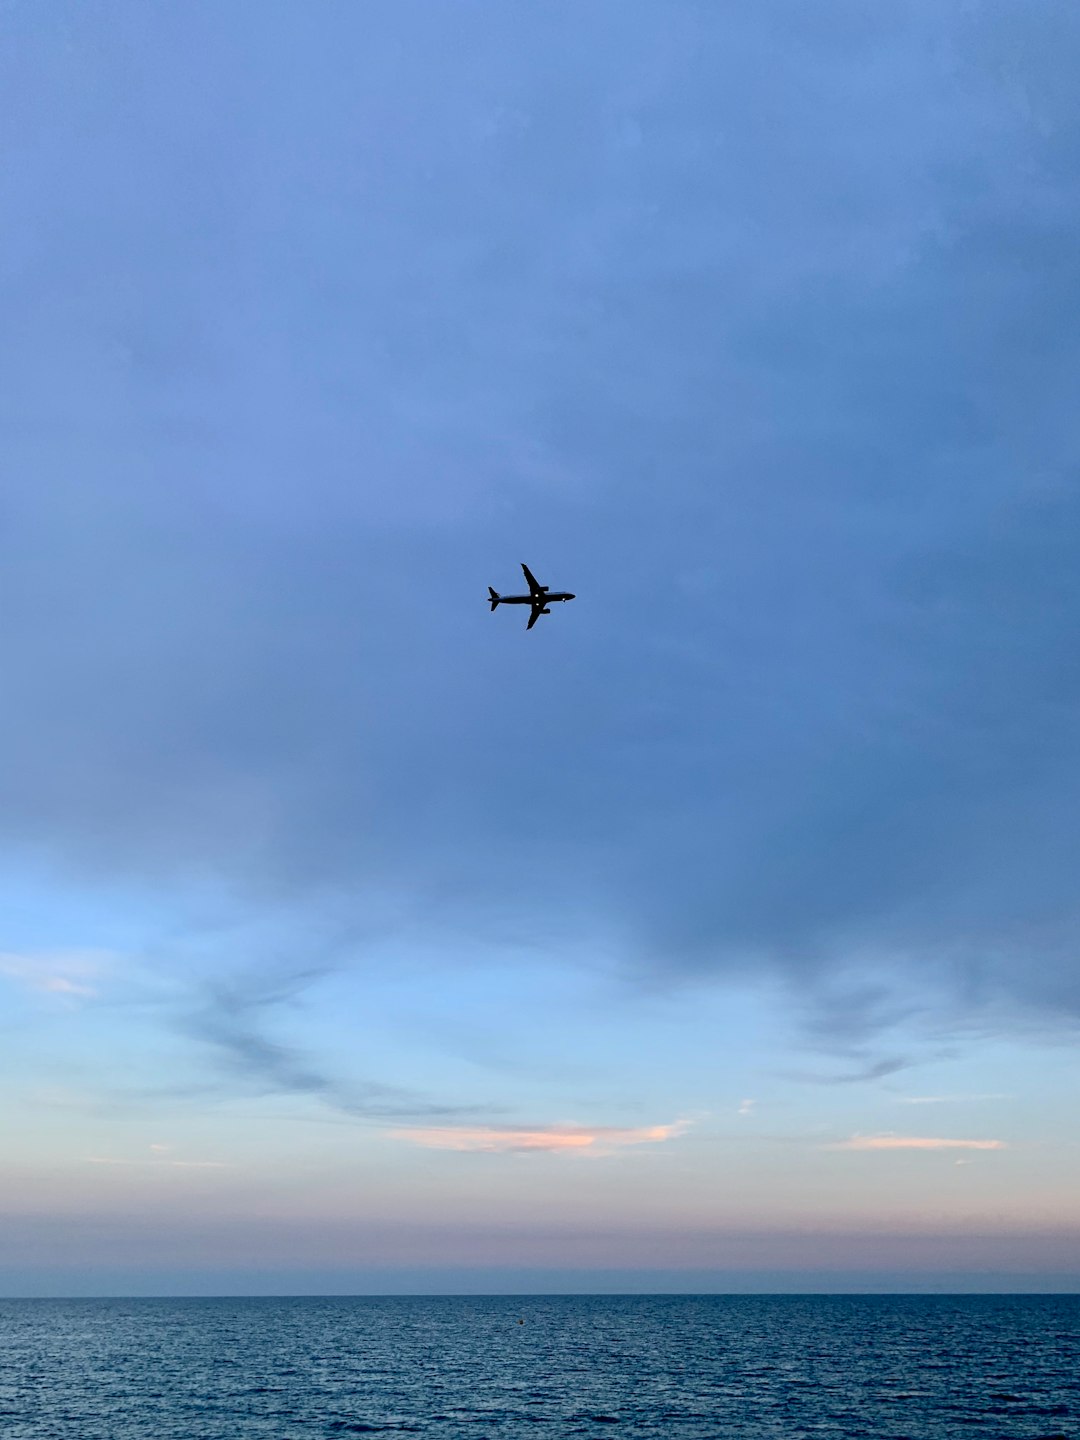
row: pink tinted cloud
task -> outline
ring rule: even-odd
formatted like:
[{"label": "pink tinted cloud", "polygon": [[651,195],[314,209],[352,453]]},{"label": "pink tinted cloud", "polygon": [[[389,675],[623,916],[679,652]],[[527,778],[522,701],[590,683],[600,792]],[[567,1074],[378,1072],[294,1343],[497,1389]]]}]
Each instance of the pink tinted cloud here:
[{"label": "pink tinted cloud", "polygon": [[1000,1150],[1007,1147],[1004,1141],[993,1139],[986,1140],[927,1137],[905,1137],[891,1135],[868,1136],[856,1135],[844,1141],[834,1143],[822,1148],[850,1150],[898,1150],[903,1149],[926,1150],[964,1149],[977,1150]]},{"label": "pink tinted cloud", "polygon": [[94,997],[98,991],[93,983],[108,966],[112,958],[108,953],[92,951],[71,951],[34,954],[0,953],[0,978],[7,979],[34,991],[62,996],[69,999]]},{"label": "pink tinted cloud", "polygon": [[427,1127],[392,1131],[392,1136],[424,1147],[467,1152],[481,1152],[572,1151],[601,1154],[620,1147],[662,1142],[683,1134],[689,1126],[688,1121],[677,1121],[670,1124],[636,1128],[567,1125],[534,1127],[517,1129],[492,1126],[462,1127]]}]

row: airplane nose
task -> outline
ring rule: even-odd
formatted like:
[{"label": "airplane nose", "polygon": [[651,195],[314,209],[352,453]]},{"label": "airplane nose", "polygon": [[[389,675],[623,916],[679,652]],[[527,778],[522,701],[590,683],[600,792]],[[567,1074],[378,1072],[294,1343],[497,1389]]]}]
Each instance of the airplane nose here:
[{"label": "airplane nose", "polygon": [[577,597],[574,593],[569,593],[567,597],[570,601],[571,600]]}]

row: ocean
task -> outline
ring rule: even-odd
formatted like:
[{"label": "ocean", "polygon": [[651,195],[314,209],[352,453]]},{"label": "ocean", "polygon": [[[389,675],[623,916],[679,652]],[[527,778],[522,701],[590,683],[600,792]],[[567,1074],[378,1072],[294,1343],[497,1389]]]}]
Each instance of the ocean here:
[{"label": "ocean", "polygon": [[1025,1440],[1058,1435],[1080,1440],[1080,1297],[717,1296],[551,1297],[0,1300],[0,1437],[9,1440],[306,1440],[400,1432],[439,1440],[616,1434],[663,1435],[668,1440],[834,1437]]}]

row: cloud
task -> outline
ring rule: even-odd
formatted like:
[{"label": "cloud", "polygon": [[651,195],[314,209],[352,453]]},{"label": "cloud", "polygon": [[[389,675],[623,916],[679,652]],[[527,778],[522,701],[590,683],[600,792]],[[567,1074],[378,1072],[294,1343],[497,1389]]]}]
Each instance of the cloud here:
[{"label": "cloud", "polygon": [[41,988],[51,993],[80,996],[85,997],[93,996],[96,992],[93,988],[73,981],[65,977],[49,977],[41,983]]},{"label": "cloud", "polygon": [[741,1116],[748,1117],[752,1113],[758,1102],[753,1099],[744,1099],[740,1102],[737,1113]]},{"label": "cloud", "polygon": [[899,1103],[918,1105],[929,1105],[959,1103],[970,1103],[999,1100],[1010,1100],[1016,1097],[1008,1093],[1000,1092],[990,1092],[988,1093],[961,1094],[934,1096],[918,1096],[896,1097]]},{"label": "cloud", "polygon": [[214,1051],[225,1073],[255,1093],[309,1094],[332,1109],[358,1119],[391,1119],[464,1115],[494,1108],[437,1102],[414,1091],[369,1080],[349,1079],[330,1073],[302,1049],[268,1035],[264,1032],[273,1009],[295,1002],[308,987],[330,973],[330,966],[300,968],[264,967],[257,973],[235,971],[230,980],[200,984],[196,1005],[181,1004],[175,1023],[182,1032]]},{"label": "cloud", "polygon": [[[912,1066],[918,1062],[915,1057],[885,1056],[875,1060],[867,1057],[859,1057],[860,1063],[852,1071],[827,1073],[811,1070],[786,1070],[779,1072],[785,1078],[805,1083],[825,1085],[840,1085],[857,1084],[880,1079]],[[838,1037],[834,1049],[849,1053],[842,1039]],[[831,1048],[826,1044],[822,1048]],[[820,1023],[816,1028],[820,1031]]]},{"label": "cloud", "polygon": [[827,1145],[821,1148],[841,1150],[943,1150],[956,1149],[993,1151],[1007,1148],[1006,1143],[995,1139],[950,1139],[934,1137],[904,1137],[892,1135],[865,1136],[856,1135],[847,1140]]},{"label": "cloud", "polygon": [[[1078,420],[1068,378],[1079,366],[1078,19],[1073,9],[917,3],[901,6],[587,7],[429,7],[422,34],[390,3],[267,25],[250,56],[242,18],[151,19],[140,31],[139,87],[98,95],[84,66],[47,134],[25,126],[5,169],[9,208],[34,220],[0,238],[0,266],[21,278],[0,353],[4,681],[0,850],[182,907],[210,874],[241,910],[287,904],[315,916],[332,894],[361,916],[390,895],[410,923],[469,942],[497,935],[600,936],[634,974],[673,987],[689,977],[778,976],[802,998],[822,1045],[874,1042],[900,1024],[1054,1027],[1080,1019],[1079,918],[1071,859],[1080,844]],[[250,1084],[307,1092],[367,1115],[407,1109],[407,1096],[340,1084],[224,990],[191,1025]],[[482,599],[521,559],[580,599],[527,637]],[[50,108],[50,74],[30,60],[11,75],[13,103]],[[214,164],[205,164],[178,74],[200,77]],[[835,977],[872,947],[876,991],[846,996]],[[123,21],[104,19],[93,53],[126,54]],[[889,1074],[877,1052],[831,1084]],[[500,696],[538,728],[501,722]],[[296,77],[320,74],[318,107]],[[388,94],[409,124],[386,124]]]},{"label": "cloud", "polygon": [[36,953],[32,954],[0,953],[0,976],[16,982],[33,991],[60,996],[69,999],[88,999],[98,995],[98,986],[94,983],[112,967],[116,957],[105,951],[79,950]]},{"label": "cloud", "polygon": [[465,1127],[449,1126],[401,1129],[391,1132],[393,1138],[428,1148],[491,1153],[544,1151],[549,1152],[571,1151],[602,1155],[622,1147],[663,1142],[685,1134],[690,1122],[677,1121],[670,1124],[636,1128],[601,1126],[544,1126],[525,1128],[490,1126]]}]

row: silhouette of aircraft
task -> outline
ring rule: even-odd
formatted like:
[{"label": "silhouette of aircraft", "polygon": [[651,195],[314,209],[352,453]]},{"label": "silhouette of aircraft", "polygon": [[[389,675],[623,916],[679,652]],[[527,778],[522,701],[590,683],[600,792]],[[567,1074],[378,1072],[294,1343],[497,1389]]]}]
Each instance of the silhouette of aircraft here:
[{"label": "silhouette of aircraft", "polygon": [[563,602],[575,599],[575,594],[568,592],[551,592],[547,586],[541,586],[523,562],[522,569],[529,588],[529,595],[499,595],[493,587],[488,587],[491,612],[501,603],[508,604],[528,604],[532,609],[526,628],[531,629],[540,615],[550,614],[549,604],[553,602]]}]

